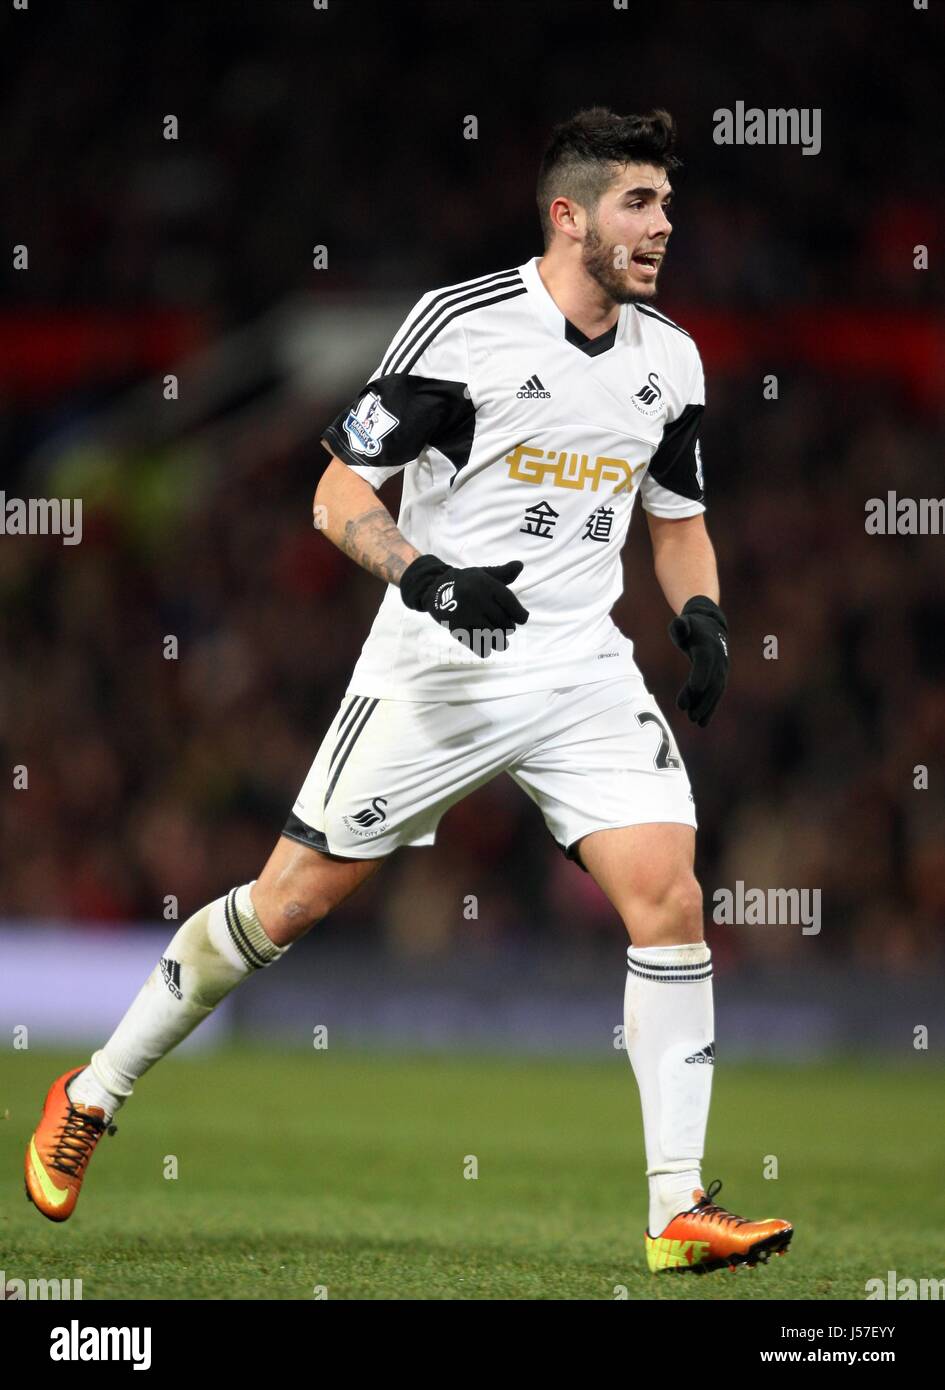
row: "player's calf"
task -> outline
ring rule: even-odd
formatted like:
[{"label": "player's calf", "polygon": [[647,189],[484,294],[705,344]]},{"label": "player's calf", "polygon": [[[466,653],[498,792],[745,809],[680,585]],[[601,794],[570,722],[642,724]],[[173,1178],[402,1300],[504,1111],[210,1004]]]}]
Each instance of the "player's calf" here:
[{"label": "player's calf", "polygon": [[[33,1136],[26,1157],[26,1190],[41,1212],[54,1220],[65,1220],[73,1211],[94,1146],[143,1073],[185,1039],[228,993],[248,975],[277,961],[287,950],[270,940],[254,909],[249,885],[243,885],[193,914],[176,933],[108,1042],[92,1056],[89,1066],[59,1079],[50,1091],[42,1121]],[[60,1201],[57,1188],[67,1194]]]},{"label": "player's calf", "polygon": [[278,946],[287,946],[297,940],[344,901],[381,866],[383,858],[364,860],[343,859],[323,853],[284,835],[279,840],[252,891],[253,903],[268,936]]},{"label": "player's calf", "polygon": [[271,941],[255,910],[250,885],[242,885],[194,913],[177,931],[108,1042],[93,1055],[89,1066],[70,1083],[71,1100],[101,1109],[108,1120],[130,1095],[138,1078],[188,1036],[210,1014],[227,994],[248,976],[280,959],[288,948]]},{"label": "player's calf", "polygon": [[89,1066],[69,1072],[52,1084],[41,1121],[30,1142],[25,1165],[27,1192],[39,1210],[51,1220],[64,1221],[74,1209],[92,1151],[138,1080],[152,1066],[188,1036],[234,988],[253,973],[278,961],[297,938],[347,896],[376,869],[381,861],[338,861],[282,838],[257,883],[240,886],[193,914],[178,930],[110,1039],[92,1057]]}]

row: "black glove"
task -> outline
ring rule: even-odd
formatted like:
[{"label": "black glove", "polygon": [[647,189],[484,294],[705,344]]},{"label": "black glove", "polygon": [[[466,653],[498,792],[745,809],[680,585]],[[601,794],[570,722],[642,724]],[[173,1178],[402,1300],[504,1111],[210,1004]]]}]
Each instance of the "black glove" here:
[{"label": "black glove", "polygon": [[[481,657],[488,656],[493,649],[504,650],[508,637],[518,624],[526,623],[529,615],[513,592],[507,587],[521,572],[524,566],[519,560],[504,565],[462,568],[450,566],[433,555],[421,555],[408,566],[401,577],[400,588],[402,599],[409,608],[428,613],[439,623],[447,625],[458,641]],[[497,631],[505,635],[500,638],[493,637]]]},{"label": "black glove", "polygon": [[727,621],[721,609],[707,596],[697,595],[687,601],[680,615],[674,618],[668,628],[673,643],[689,656],[692,664],[688,680],[677,696],[677,708],[688,711],[690,720],[702,727],[707,725],[724,691],[728,675]]}]

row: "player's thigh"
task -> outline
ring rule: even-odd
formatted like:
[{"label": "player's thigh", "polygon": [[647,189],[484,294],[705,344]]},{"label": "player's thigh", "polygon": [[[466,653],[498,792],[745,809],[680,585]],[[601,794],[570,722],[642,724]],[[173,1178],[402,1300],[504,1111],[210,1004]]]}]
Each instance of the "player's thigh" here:
[{"label": "player's thigh", "polygon": [[255,909],[267,933],[276,945],[286,945],[297,939],[313,924],[329,914],[379,869],[385,858],[346,859],[324,853],[283,835],[279,840],[251,891]]},{"label": "player's thigh", "polygon": [[641,678],[622,678],[551,692],[547,699],[549,732],[510,769],[513,778],[540,807],[548,827],[561,848],[594,876],[625,922],[635,944],[677,944],[701,936],[701,894],[693,873],[696,813],[688,776],[668,723]]},{"label": "player's thigh", "polygon": [[354,860],[383,857],[402,847],[428,847],[434,844],[440,819],[451,806],[507,768],[521,739],[521,722],[541,704],[533,696],[479,701],[407,701],[349,695],[320,747],[294,805],[283,834],[328,854]]},{"label": "player's thigh", "polygon": [[597,830],[582,837],[576,847],[586,868],[618,911],[635,946],[681,944],[703,939],[702,893],[694,874],[695,831],[691,826],[675,823],[647,823]]},{"label": "player's thigh", "polygon": [[654,823],[680,824],[694,828],[697,822],[690,781],[668,723],[640,677],[624,677],[546,692],[546,730],[533,746],[525,748],[509,773],[538,805],[552,834],[571,858],[577,841],[592,831]]}]

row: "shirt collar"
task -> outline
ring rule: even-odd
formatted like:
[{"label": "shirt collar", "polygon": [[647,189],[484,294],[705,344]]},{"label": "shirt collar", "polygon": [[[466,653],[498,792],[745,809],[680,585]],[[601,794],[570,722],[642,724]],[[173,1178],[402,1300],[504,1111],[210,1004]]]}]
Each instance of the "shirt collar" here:
[{"label": "shirt collar", "polygon": [[[538,268],[539,255],[531,258],[518,268],[520,274],[538,315],[559,339],[565,341],[566,319],[542,280]],[[620,340],[623,334],[629,305],[623,303],[620,307],[616,328],[615,342]]]}]

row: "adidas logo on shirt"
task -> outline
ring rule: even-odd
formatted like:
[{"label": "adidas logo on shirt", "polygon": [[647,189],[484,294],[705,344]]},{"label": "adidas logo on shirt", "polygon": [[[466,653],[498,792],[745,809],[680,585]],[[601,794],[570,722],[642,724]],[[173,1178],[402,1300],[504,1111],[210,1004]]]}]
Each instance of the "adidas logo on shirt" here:
[{"label": "adidas logo on shirt", "polygon": [[541,398],[546,399],[550,398],[551,394],[544,386],[536,374],[523,384],[517,393],[517,399],[536,399]]}]

